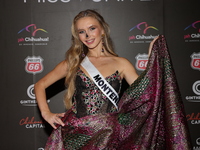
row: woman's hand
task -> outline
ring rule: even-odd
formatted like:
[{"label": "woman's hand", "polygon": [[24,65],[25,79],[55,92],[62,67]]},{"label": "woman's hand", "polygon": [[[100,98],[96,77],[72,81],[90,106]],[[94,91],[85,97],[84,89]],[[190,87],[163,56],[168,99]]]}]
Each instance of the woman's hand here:
[{"label": "woman's hand", "polygon": [[46,113],[42,113],[42,117],[55,129],[57,129],[56,125],[60,125],[63,126],[66,125],[62,122],[61,118],[65,116],[63,115],[66,113],[58,113],[44,112]]},{"label": "woman's hand", "polygon": [[160,36],[158,36],[154,38],[151,42],[149,46],[148,56],[150,56],[152,48],[154,43],[158,38]]}]

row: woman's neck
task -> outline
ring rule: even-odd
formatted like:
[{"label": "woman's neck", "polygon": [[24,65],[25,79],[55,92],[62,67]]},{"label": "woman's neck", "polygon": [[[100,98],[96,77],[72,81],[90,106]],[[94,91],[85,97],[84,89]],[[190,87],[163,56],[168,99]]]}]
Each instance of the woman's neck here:
[{"label": "woman's neck", "polygon": [[90,57],[101,57],[106,56],[106,53],[104,49],[101,49],[97,50],[89,50],[87,56]]}]

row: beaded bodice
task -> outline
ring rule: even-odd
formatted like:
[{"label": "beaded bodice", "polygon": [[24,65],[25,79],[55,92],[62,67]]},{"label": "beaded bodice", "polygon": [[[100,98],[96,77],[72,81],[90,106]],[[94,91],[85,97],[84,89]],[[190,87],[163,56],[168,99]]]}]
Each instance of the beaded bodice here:
[{"label": "beaded bodice", "polygon": [[[76,80],[75,82],[76,86],[76,90],[72,100],[73,102],[72,110],[76,113],[77,117],[82,117],[88,115],[102,113],[116,112],[116,109],[112,103],[110,101],[101,91],[89,77],[80,69],[78,69],[77,74]],[[116,72],[109,76],[108,76],[105,78],[108,83],[115,89],[118,94],[120,93],[121,87],[121,83],[122,83],[120,75],[118,71],[116,71]]]}]

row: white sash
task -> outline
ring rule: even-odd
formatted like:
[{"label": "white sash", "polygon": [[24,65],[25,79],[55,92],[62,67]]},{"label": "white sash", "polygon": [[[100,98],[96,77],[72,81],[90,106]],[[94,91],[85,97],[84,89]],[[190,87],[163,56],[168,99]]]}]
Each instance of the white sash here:
[{"label": "white sash", "polygon": [[86,56],[83,60],[81,64],[81,65],[87,72],[93,80],[94,82],[107,98],[112,102],[114,106],[118,109],[117,102],[118,104],[119,98],[118,94],[113,88],[105,79],[97,69],[90,61],[88,57]]}]

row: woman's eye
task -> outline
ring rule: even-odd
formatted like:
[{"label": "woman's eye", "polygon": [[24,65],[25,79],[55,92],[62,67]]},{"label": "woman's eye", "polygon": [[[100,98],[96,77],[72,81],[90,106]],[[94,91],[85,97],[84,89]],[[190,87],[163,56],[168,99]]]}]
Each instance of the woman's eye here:
[{"label": "woman's eye", "polygon": [[95,30],[96,28],[95,27],[91,27],[90,30]]},{"label": "woman's eye", "polygon": [[83,34],[85,32],[83,31],[79,31],[79,34]]}]

